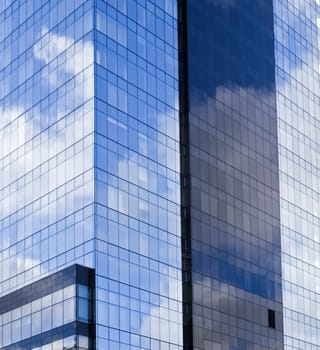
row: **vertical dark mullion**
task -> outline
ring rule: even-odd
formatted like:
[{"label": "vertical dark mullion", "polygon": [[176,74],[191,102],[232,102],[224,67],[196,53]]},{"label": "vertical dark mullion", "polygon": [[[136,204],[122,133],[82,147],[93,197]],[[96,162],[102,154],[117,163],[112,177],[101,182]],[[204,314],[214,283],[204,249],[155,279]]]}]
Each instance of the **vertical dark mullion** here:
[{"label": "vertical dark mullion", "polygon": [[183,342],[185,350],[189,350],[193,349],[193,334],[192,311],[192,276],[191,231],[190,208],[190,170],[189,147],[189,112],[188,89],[188,57],[187,34],[187,7],[186,0],[178,0],[178,30],[179,52],[179,114],[180,136],[180,168],[181,174],[180,178],[181,184],[181,224],[182,268],[182,283],[183,305]]}]

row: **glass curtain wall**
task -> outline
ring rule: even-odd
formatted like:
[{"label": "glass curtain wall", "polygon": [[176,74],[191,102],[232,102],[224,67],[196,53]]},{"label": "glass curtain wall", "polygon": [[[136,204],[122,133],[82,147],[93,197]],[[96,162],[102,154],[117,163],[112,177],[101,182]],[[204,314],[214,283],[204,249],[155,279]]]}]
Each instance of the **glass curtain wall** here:
[{"label": "glass curtain wall", "polygon": [[319,137],[320,131],[319,108],[320,87],[319,82],[320,76],[319,72],[320,2],[313,0],[298,1],[290,0],[286,1],[274,1],[276,76],[279,146],[280,187],[283,288],[285,350],[317,349],[320,345],[319,329],[320,325],[320,262],[319,258],[320,242],[320,159],[319,155],[320,145]]},{"label": "glass curtain wall", "polygon": [[177,6],[176,0],[133,0],[104,1],[95,1],[95,202],[95,218],[97,293],[97,349],[134,349],[175,350],[182,349],[181,263],[179,125]]}]

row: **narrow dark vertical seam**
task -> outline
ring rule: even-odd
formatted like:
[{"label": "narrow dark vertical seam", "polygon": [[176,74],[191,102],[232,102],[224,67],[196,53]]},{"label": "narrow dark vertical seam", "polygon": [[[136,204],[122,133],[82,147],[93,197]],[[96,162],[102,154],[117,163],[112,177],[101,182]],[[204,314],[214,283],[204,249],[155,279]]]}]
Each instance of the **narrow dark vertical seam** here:
[{"label": "narrow dark vertical seam", "polygon": [[90,285],[89,291],[90,291],[89,295],[90,311],[89,315],[90,319],[90,332],[89,349],[91,350],[96,349],[96,342],[97,344],[96,337],[96,282],[95,284],[96,279],[95,270],[91,270],[90,272],[89,270],[89,287]]},{"label": "narrow dark vertical seam", "polygon": [[182,260],[182,287],[183,309],[183,346],[184,350],[189,350],[193,349],[193,333],[192,310],[192,262],[191,239],[190,197],[190,169],[189,146],[189,114],[188,83],[188,56],[187,33],[187,0],[178,0],[178,35],[179,79],[179,116],[180,138],[180,159],[181,203],[181,238]]}]

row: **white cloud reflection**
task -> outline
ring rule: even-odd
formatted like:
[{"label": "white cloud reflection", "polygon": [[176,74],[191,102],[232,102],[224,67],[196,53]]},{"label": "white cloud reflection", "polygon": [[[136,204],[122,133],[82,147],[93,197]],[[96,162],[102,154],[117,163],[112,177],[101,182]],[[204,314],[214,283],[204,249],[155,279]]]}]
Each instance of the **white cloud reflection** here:
[{"label": "white cloud reflection", "polygon": [[140,333],[143,336],[150,337],[154,339],[159,339],[160,341],[169,342],[175,344],[182,344],[182,314],[180,309],[176,310],[177,311],[170,310],[170,300],[174,301],[175,304],[181,303],[177,300],[182,300],[182,296],[181,281],[176,278],[170,277],[160,273],[160,295],[165,295],[170,299],[160,297],[160,302],[159,306],[151,307],[149,315],[146,316],[142,316],[141,328]]},{"label": "white cloud reflection", "polygon": [[94,90],[93,81],[94,77],[92,68],[91,74],[88,74],[89,81],[83,84],[83,76],[76,76],[88,67],[88,66],[93,64],[94,56],[94,48],[92,42],[81,40],[75,43],[74,40],[63,35],[59,35],[51,32],[45,27],[43,27],[41,33],[41,39],[34,46],[34,57],[44,62],[49,67],[53,60],[63,53],[65,54],[65,58],[62,62],[58,64],[56,69],[45,70],[43,73],[44,79],[47,79],[51,85],[56,86],[63,84],[66,80],[66,74],[69,74],[75,77],[75,88],[76,98],[83,100],[87,100],[93,96]]},{"label": "white cloud reflection", "polygon": [[[79,40],[75,43],[73,39],[50,32],[44,27],[41,32],[41,38],[34,46],[34,59],[42,61],[47,65],[42,71],[43,81],[48,82],[52,91],[73,78],[72,91],[68,92],[45,112],[41,111],[37,106],[30,110],[24,105],[19,103],[0,109],[0,166],[1,170],[0,179],[3,183],[2,196],[0,203],[0,217],[4,218],[33,203],[34,210],[29,216],[25,215],[20,221],[24,229],[21,239],[58,220],[61,213],[69,214],[89,203],[93,200],[94,189],[89,180],[85,186],[82,179],[79,186],[76,190],[60,198],[52,199],[56,190],[71,180],[85,174],[90,180],[90,170],[93,166],[93,154],[92,139],[87,138],[87,147],[85,151],[81,150],[62,157],[57,156],[71,147],[93,131],[93,116],[92,103],[82,108],[74,109],[92,97],[94,92],[93,83],[93,44],[88,41]],[[28,273],[28,278],[36,279],[40,274],[40,258],[34,256],[35,252],[31,251],[9,259],[4,259],[0,273],[0,281],[4,281],[20,273],[32,269],[32,273]],[[8,233],[0,232],[3,251],[17,242]],[[39,126],[43,120],[49,120],[48,113],[52,116],[49,129],[45,126],[44,130]],[[17,186],[17,180],[26,174],[29,180],[22,186]],[[68,115],[62,123],[57,121],[72,111],[72,123],[67,121]],[[66,55],[61,65],[57,65],[54,61],[60,55]],[[16,186],[15,190],[7,191],[9,185]],[[20,284],[24,284],[24,278],[20,279]],[[15,289],[16,278],[12,285]],[[11,153],[10,163],[7,158]],[[51,69],[55,63],[56,69]],[[14,233],[19,237],[19,231]],[[0,284],[0,295],[2,290]]]}]

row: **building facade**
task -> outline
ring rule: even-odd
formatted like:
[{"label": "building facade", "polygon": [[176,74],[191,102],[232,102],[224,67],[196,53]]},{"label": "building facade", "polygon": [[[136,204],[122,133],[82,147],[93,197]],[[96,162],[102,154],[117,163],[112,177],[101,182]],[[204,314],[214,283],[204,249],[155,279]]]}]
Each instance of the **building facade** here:
[{"label": "building facade", "polygon": [[[179,124],[177,7],[175,1],[46,1],[2,1],[0,7],[1,39],[1,152],[1,212],[0,216],[1,248],[0,296],[13,307],[1,309],[1,348],[59,349],[66,348],[127,349],[182,349],[182,321]],[[91,298],[75,274],[73,281],[62,282],[59,290],[47,288],[34,299],[27,298],[19,303],[10,302],[17,294],[24,295],[27,289],[40,288],[37,281],[43,281],[43,286],[54,282],[43,280],[75,264],[94,269],[94,316],[83,320],[79,314],[89,313]],[[87,295],[87,303],[79,304],[76,300],[82,295]],[[61,273],[68,280],[70,272]],[[88,330],[83,324],[89,322]],[[89,330],[93,324],[94,333]]]},{"label": "building facade", "polygon": [[320,2],[315,0],[18,0],[2,0],[0,7],[0,349],[13,349],[210,350],[315,350],[320,346],[319,271],[319,186],[318,139]]},{"label": "building facade", "polygon": [[278,127],[281,231],[282,251],[282,273],[285,349],[317,349],[320,345],[319,322],[320,318],[319,299],[319,266],[319,134],[320,130],[319,117],[319,55],[320,5],[319,1],[274,1],[274,8],[276,76],[277,108]]},{"label": "building facade", "polygon": [[279,199],[277,118],[275,76],[273,12],[273,1],[204,1],[188,0],[186,4],[186,35],[188,58],[187,70],[188,100],[189,146],[190,229],[192,296],[192,315],[189,327],[193,330],[193,338],[188,349],[283,349],[280,217]]}]

